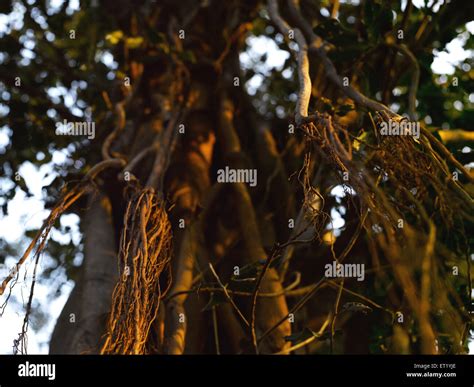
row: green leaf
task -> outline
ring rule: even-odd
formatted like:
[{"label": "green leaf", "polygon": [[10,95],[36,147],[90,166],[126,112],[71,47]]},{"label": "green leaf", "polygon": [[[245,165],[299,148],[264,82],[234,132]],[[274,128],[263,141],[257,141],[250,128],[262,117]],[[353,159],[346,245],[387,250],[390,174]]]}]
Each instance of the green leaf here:
[{"label": "green leaf", "polygon": [[353,148],[357,151],[362,151],[366,148],[366,144],[371,145],[373,145],[374,141],[374,137],[373,132],[369,131],[362,130],[358,136],[353,140],[352,144]]},{"label": "green leaf", "polygon": [[117,30],[113,32],[106,35],[105,37],[106,41],[113,45],[116,45],[119,41],[123,39],[123,33],[121,30]]},{"label": "green leaf", "polygon": [[139,48],[143,43],[144,41],[143,37],[128,37],[127,39],[126,37],[125,43],[128,48],[133,49]]},{"label": "green leaf", "polygon": [[192,63],[196,63],[196,58],[193,52],[189,50],[187,50],[182,52],[181,57],[183,60]]},{"label": "green leaf", "polygon": [[168,54],[170,53],[170,46],[166,43],[159,43],[157,46],[159,49],[163,51],[163,53]]}]

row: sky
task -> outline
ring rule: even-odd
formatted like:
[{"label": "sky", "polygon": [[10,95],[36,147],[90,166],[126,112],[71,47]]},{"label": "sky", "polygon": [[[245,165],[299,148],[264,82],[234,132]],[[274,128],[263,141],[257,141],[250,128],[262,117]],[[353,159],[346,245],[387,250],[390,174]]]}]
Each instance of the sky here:
[{"label": "sky", "polygon": [[[60,165],[66,162],[68,158],[67,151],[54,151],[52,161],[38,168],[31,163],[24,163],[18,171],[33,194],[29,199],[19,188],[14,198],[8,204],[8,216],[0,216],[0,237],[10,244],[23,246],[18,251],[23,251],[27,245],[23,237],[24,230],[39,228],[48,213],[44,208],[42,187],[46,186],[56,177],[52,165]],[[64,272],[60,269],[52,280],[37,284],[35,292],[35,307],[41,309],[46,321],[40,330],[30,329],[28,336],[28,353],[47,353],[49,340],[56,320],[73,286],[73,281],[67,281]],[[242,66],[246,68],[254,66],[256,61],[266,52],[267,56],[265,64],[259,68],[263,75],[257,74],[247,83],[246,87],[250,94],[254,94],[261,84],[266,71],[272,68],[281,69],[288,56],[287,52],[279,50],[274,41],[264,37],[248,37],[249,49],[240,56]],[[7,354],[12,352],[13,340],[17,338],[24,316],[23,305],[28,296],[30,280],[20,281],[14,289],[12,299],[0,320],[0,353]],[[474,53],[463,49],[463,45],[468,36],[466,33],[459,36],[447,45],[445,49],[437,52],[431,67],[435,74],[448,75],[454,73],[454,66]],[[69,234],[53,233],[53,239],[67,243],[72,239],[75,244],[79,244],[81,237],[79,233],[79,218],[75,215],[62,215],[60,221],[62,226],[71,228]],[[75,105],[74,92],[58,87],[50,90],[50,96],[66,95],[69,106],[78,115],[82,115],[80,107]],[[8,30],[10,21],[21,24],[21,12],[16,12],[9,17],[0,15],[0,35]],[[0,153],[5,152],[9,142],[9,129],[3,126],[0,130]],[[338,211],[332,211],[333,228],[338,229],[344,225],[344,221]],[[111,54],[105,53],[101,60],[113,70],[116,65]],[[41,258],[39,270],[43,270],[51,265],[51,260],[45,255]],[[29,259],[20,273],[21,279],[26,272],[31,275],[32,264]],[[48,4],[52,12],[65,0],[51,0]],[[79,8],[79,0],[69,1],[70,13]],[[8,257],[6,264],[10,267],[17,261],[18,257]],[[51,289],[62,285],[61,295],[57,297]],[[6,187],[10,182],[0,176],[0,186]],[[467,25],[469,33],[474,34],[474,21]],[[6,106],[0,103],[0,114],[7,114]],[[336,197],[343,195],[342,191],[336,187],[333,193]],[[5,268],[0,268],[0,280],[6,276]],[[412,1],[416,7],[424,2],[421,0]],[[471,343],[470,352],[474,354],[474,343]],[[0,206],[7,199],[0,197]],[[0,306],[4,299],[4,295],[0,300]],[[289,78],[292,74],[283,74]],[[78,262],[83,258],[78,256]]]}]

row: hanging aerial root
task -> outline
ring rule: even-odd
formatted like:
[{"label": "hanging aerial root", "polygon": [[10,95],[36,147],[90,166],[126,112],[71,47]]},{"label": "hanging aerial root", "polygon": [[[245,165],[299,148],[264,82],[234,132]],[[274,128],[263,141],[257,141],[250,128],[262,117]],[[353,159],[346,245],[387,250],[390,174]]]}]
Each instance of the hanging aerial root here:
[{"label": "hanging aerial root", "polygon": [[83,178],[79,183],[71,188],[64,187],[62,196],[51,211],[49,215],[46,219],[26,250],[15,266],[8,275],[2,282],[0,286],[0,296],[3,295],[10,281],[15,278],[20,268],[35,248],[36,247],[34,258],[36,259],[44,249],[50,232],[57,219],[83,195],[88,192],[93,188],[92,181],[102,170],[109,168],[123,166],[123,161],[119,159],[110,159],[99,163],[92,168]]},{"label": "hanging aerial root", "polygon": [[[406,296],[409,307],[418,321],[418,328],[420,332],[421,349],[422,353],[436,353],[437,334],[430,307],[433,294],[451,292],[453,285],[448,283],[441,285],[429,280],[434,272],[444,275],[446,269],[439,257],[443,254],[439,247],[448,233],[462,240],[466,238],[463,225],[469,221],[469,215],[474,206],[473,201],[468,192],[464,190],[462,182],[454,179],[449,167],[453,165],[468,179],[468,175],[454,158],[445,156],[433,136],[427,136],[424,130],[417,141],[407,136],[390,136],[378,138],[376,144],[363,143],[363,150],[356,150],[352,155],[352,146],[346,129],[334,123],[329,115],[316,113],[311,122],[302,126],[309,148],[308,159],[315,150],[338,171],[339,184],[352,189],[357,195],[349,195],[351,202],[368,216],[364,226],[367,238],[371,239],[392,267],[394,276]],[[310,166],[306,162],[301,173],[305,197],[305,206],[310,207],[313,188],[310,183]],[[460,263],[466,254],[459,248],[455,253]],[[391,118],[378,113],[378,125]],[[318,216],[311,220],[316,230],[320,226],[317,222]],[[451,310],[453,306],[444,301],[443,308]],[[423,273],[421,282],[416,276],[417,271]],[[361,151],[367,154],[360,158]],[[466,286],[471,287],[469,278]],[[378,130],[374,121],[374,131]]]},{"label": "hanging aerial root", "polygon": [[71,187],[67,185],[63,188],[61,197],[53,208],[24,253],[0,285],[0,296],[2,296],[10,283],[9,291],[5,300],[0,306],[0,317],[2,316],[12,293],[12,290],[18,279],[20,268],[26,261],[32,252],[34,251],[33,259],[34,263],[33,276],[24,318],[22,327],[18,338],[14,342],[14,353],[26,354],[27,346],[27,333],[33,298],[37,274],[37,268],[39,263],[39,259],[47,244],[49,235],[55,223],[63,213],[85,194],[91,192],[95,188],[93,180],[99,173],[108,168],[124,167],[124,160],[110,158],[110,159],[96,164],[82,179],[79,183]]},{"label": "hanging aerial root", "polygon": [[[152,188],[139,188],[135,187],[130,195],[125,215],[119,249],[119,261],[120,279],[114,290],[111,311],[108,322],[104,345],[101,350],[101,354],[143,354],[150,353],[150,349],[147,345],[150,328],[158,313],[161,298],[166,294],[170,285],[170,260],[172,252],[172,241],[171,226],[162,201]],[[160,281],[161,274],[167,270],[166,284],[163,290]]]}]

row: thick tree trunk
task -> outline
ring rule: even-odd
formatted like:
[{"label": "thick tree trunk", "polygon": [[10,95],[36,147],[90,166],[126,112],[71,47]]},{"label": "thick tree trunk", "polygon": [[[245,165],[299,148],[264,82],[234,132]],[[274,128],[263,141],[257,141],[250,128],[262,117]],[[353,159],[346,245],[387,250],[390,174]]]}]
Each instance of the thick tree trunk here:
[{"label": "thick tree trunk", "polygon": [[99,349],[99,344],[104,331],[107,315],[110,309],[113,289],[118,279],[118,272],[116,248],[111,213],[111,203],[105,195],[100,194],[90,199],[90,204],[84,220],[85,241],[84,246],[84,259],[81,274],[57,322],[51,338],[50,353],[72,354],[87,353],[97,353]]},{"label": "thick tree trunk", "polygon": [[[213,235],[204,235],[208,230],[199,229],[199,248],[190,235],[190,230],[198,219],[213,180],[212,167],[216,160],[231,165],[235,157],[241,162],[245,153],[238,143],[238,133],[232,133],[237,139],[237,149],[222,147],[215,149],[218,134],[227,131],[221,125],[234,126],[233,113],[221,109],[221,94],[223,90],[237,100],[243,91],[231,85],[236,74],[234,61],[238,56],[247,20],[254,12],[255,4],[248,2],[230,5],[216,3],[211,7],[191,1],[177,3],[165,2],[161,10],[169,15],[157,23],[157,27],[174,45],[173,50],[183,53],[183,48],[203,53],[189,68],[187,83],[189,90],[186,112],[172,128],[168,127],[175,112],[176,74],[176,61],[172,56],[157,63],[142,63],[142,58],[134,58],[131,52],[127,58],[134,95],[132,106],[126,114],[127,123],[120,137],[113,142],[111,151],[124,154],[129,161],[152,144],[170,129],[174,132],[181,123],[186,131],[177,135],[176,148],[171,156],[163,157],[169,145],[160,141],[154,157],[145,157],[133,172],[142,183],[153,184],[173,205],[169,213],[173,231],[174,256],[172,264],[174,285],[170,292],[190,290],[193,277],[199,273],[189,260],[201,260],[201,271],[210,262],[214,262],[214,250],[221,248],[220,257],[227,257],[229,245],[217,247]],[[51,341],[51,352],[76,353],[97,351],[109,308],[113,286],[117,278],[117,257],[113,237],[120,236],[123,202],[113,199],[113,211],[107,211],[101,203],[94,202],[88,212],[85,230],[85,257],[83,273],[61,315]],[[209,332],[210,314],[201,314],[206,299],[183,295],[172,299],[167,305],[165,314],[161,309],[160,320],[152,335],[158,338],[157,348],[168,353],[195,353],[207,348],[212,337],[198,334],[204,326]],[[227,209],[236,212],[232,225],[227,231],[242,241],[244,245],[237,260],[239,266],[265,259],[266,254],[251,196],[246,187],[239,187]],[[265,331],[288,313],[284,295],[259,301],[256,319],[258,333]],[[285,322],[268,337],[262,348],[265,352],[275,352],[288,345],[283,338],[291,332],[289,321]],[[275,269],[271,268],[263,279],[260,292],[281,292],[282,284]],[[133,26],[128,25],[126,9],[133,13],[131,5],[123,5],[124,9],[115,20],[127,36],[133,35]],[[239,332],[232,311],[225,309],[217,314],[226,321],[235,321],[230,331]],[[74,332],[69,332],[69,316],[72,312],[77,314]],[[121,195],[122,187],[116,187],[113,191],[108,187],[107,191],[112,198]],[[216,270],[224,273],[232,266],[224,260]],[[228,340],[233,352],[242,350],[236,340]],[[185,30],[186,41],[180,41],[176,35],[181,28]],[[219,223],[223,221],[222,214],[214,213],[212,222]],[[270,165],[276,163],[277,156],[273,148]],[[230,122],[224,123],[221,116],[230,114]],[[206,258],[195,256],[200,247]],[[289,203],[283,217],[287,216],[293,203]],[[115,223],[113,229],[109,212],[114,214]],[[250,229],[246,222],[249,215],[252,221]],[[68,340],[62,342],[59,337],[65,334]],[[156,175],[168,170],[166,177]],[[271,172],[271,166],[267,164],[266,174]],[[163,160],[162,165],[156,165],[156,160]],[[112,2],[105,2],[114,9]],[[185,322],[180,322],[184,314]],[[267,144],[269,149],[275,145]],[[221,349],[230,352],[230,348]]]}]

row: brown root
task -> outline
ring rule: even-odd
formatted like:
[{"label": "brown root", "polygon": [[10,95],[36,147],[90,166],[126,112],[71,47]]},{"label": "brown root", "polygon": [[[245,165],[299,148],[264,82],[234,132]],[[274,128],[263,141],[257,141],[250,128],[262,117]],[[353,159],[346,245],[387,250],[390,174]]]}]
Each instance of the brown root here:
[{"label": "brown root", "polygon": [[[147,346],[150,329],[157,316],[160,301],[168,290],[171,282],[169,270],[172,248],[171,240],[172,236],[170,223],[162,201],[153,189],[149,188],[141,189],[137,187],[132,192],[128,201],[119,248],[120,279],[114,291],[111,312],[109,317],[106,338],[101,354],[141,354],[150,353],[152,349]],[[165,269],[168,273],[165,285],[160,282],[161,276]]]}]

